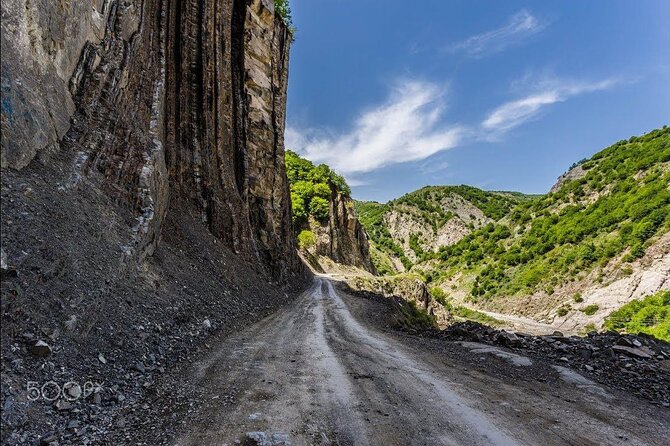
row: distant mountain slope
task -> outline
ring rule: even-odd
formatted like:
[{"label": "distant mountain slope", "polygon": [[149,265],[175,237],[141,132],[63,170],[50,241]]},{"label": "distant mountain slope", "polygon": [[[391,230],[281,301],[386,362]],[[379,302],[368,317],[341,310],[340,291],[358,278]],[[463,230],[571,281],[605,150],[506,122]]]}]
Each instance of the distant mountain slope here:
[{"label": "distant mountain slope", "polygon": [[471,284],[470,296],[474,299],[521,293],[532,293],[542,289],[551,295],[554,287],[579,278],[594,269],[603,268],[611,261],[627,264],[643,256],[656,236],[670,230],[670,192],[669,188],[670,130],[666,128],[620,142],[598,153],[577,167],[584,173],[564,182],[556,191],[536,200],[521,203],[511,211],[508,217],[496,224],[491,223],[473,232],[456,244],[442,249],[432,257],[433,262],[426,270],[433,280],[440,281],[460,276],[459,282]]},{"label": "distant mountain slope", "polygon": [[520,203],[535,198],[524,194],[509,192],[488,192],[469,186],[429,186],[407,194],[386,204],[374,202],[356,202],[356,210],[373,243],[372,255],[373,261],[380,272],[390,273],[408,270],[416,263],[424,260],[441,247],[454,244],[474,230],[490,222],[499,220],[507,215],[513,207]]},{"label": "distant mountain slope", "polygon": [[531,197],[509,193],[487,192],[467,187],[427,187],[386,204],[357,202],[358,213],[371,239],[373,260],[380,270],[390,274],[403,268],[421,274],[432,289],[441,288],[451,301],[462,302],[496,311],[523,314],[549,321],[578,321],[582,324],[601,322],[606,312],[633,299],[670,287],[670,271],[667,266],[670,252],[670,130],[666,126],[642,136],[619,142],[587,159],[574,164],[559,180],[548,195]]}]

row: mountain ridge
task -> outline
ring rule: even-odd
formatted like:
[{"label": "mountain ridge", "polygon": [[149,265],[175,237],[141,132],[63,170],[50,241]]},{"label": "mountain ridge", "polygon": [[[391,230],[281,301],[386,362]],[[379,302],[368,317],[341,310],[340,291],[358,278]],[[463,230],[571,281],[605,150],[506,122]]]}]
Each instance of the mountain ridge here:
[{"label": "mountain ridge", "polygon": [[[547,194],[530,196],[518,193],[485,191],[466,186],[428,186],[386,203],[356,202],[358,214],[370,237],[372,257],[379,271],[389,274],[411,271],[422,275],[429,286],[438,287],[455,301],[500,311],[505,309],[548,320],[583,319],[585,324],[602,322],[609,304],[598,297],[597,318],[584,318],[582,302],[567,302],[575,294],[598,289],[616,281],[633,277],[656,269],[663,278],[663,265],[651,259],[669,251],[664,235],[670,227],[670,193],[667,186],[670,175],[670,131],[665,127],[617,143],[573,165],[561,176]],[[446,201],[430,193],[437,190],[452,193],[459,192],[472,199],[454,209],[454,200]],[[655,283],[648,292],[670,285],[664,280],[648,279]],[[440,230],[450,233],[451,238],[439,237]],[[517,302],[506,309],[506,301]]]}]

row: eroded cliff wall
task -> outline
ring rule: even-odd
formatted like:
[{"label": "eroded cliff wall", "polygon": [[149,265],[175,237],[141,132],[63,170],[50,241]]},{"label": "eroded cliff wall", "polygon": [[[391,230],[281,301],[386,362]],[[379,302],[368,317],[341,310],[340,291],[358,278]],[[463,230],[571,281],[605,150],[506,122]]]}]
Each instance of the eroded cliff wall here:
[{"label": "eroded cliff wall", "polygon": [[2,168],[21,169],[36,159],[47,164],[54,154],[71,154],[73,184],[82,176],[97,183],[118,204],[131,212],[133,240],[126,249],[138,259],[155,252],[167,214],[181,202],[195,203],[207,228],[244,259],[262,263],[274,278],[285,279],[300,268],[291,231],[288,186],[285,173],[283,139],[290,35],[283,21],[275,15],[272,0],[100,0],[89,2],[38,0],[8,0],[2,2]]},{"label": "eroded cliff wall", "polygon": [[356,216],[351,198],[333,191],[329,203],[329,215],[327,224],[312,224],[312,229],[315,234],[316,242],[314,251],[317,256],[325,256],[342,265],[352,266],[363,269],[376,275],[376,271],[370,257],[368,239],[363,227]]}]

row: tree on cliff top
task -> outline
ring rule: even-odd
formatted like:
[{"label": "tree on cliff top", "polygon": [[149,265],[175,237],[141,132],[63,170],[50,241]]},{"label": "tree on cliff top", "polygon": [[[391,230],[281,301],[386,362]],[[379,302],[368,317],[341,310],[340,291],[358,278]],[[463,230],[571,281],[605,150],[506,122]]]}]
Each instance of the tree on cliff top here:
[{"label": "tree on cliff top", "polygon": [[337,174],[324,164],[316,165],[287,149],[285,157],[286,169],[291,191],[291,197],[293,213],[293,222],[297,227],[306,222],[310,215],[319,221],[323,221],[328,217],[330,196],[333,192],[348,196],[350,195],[350,189],[343,177]]},{"label": "tree on cliff top", "polygon": [[292,38],[295,34],[296,29],[293,24],[292,15],[289,0],[274,0],[275,12],[281,17],[288,28]]}]

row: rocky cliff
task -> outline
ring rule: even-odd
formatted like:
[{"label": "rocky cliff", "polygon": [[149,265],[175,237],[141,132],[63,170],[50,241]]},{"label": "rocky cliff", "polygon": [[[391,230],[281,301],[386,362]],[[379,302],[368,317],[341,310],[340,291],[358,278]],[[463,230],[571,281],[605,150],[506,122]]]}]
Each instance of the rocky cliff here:
[{"label": "rocky cliff", "polygon": [[155,251],[166,216],[181,201],[195,204],[209,230],[244,259],[260,261],[275,278],[284,280],[300,268],[291,231],[288,186],[285,174],[283,138],[290,34],[270,0],[168,0],[68,2],[9,0],[2,4],[2,168],[21,169],[37,158],[48,165],[50,157],[59,152],[71,155],[72,180],[86,176],[100,186],[116,203],[132,212],[133,241],[128,244],[128,253],[141,258]]},{"label": "rocky cliff", "polygon": [[[2,349],[1,444],[123,444],[108,439],[109,431],[125,422],[124,411],[142,411],[141,401],[154,382],[210,347],[213,337],[236,332],[287,303],[307,277],[295,251],[283,141],[290,34],[269,0],[103,0],[87,2],[40,0],[8,0],[2,2],[2,221],[1,344]],[[100,392],[64,400],[28,399],[26,382],[85,385],[90,379],[104,384]],[[86,425],[73,432],[71,425]]]},{"label": "rocky cliff", "polygon": [[320,272],[347,269],[355,269],[358,274],[361,269],[374,274],[376,271],[370,257],[370,249],[367,235],[355,212],[354,203],[350,196],[351,191],[344,178],[324,164],[316,165],[289,149],[286,153],[287,174],[290,184],[293,213],[293,223],[300,240],[299,246],[306,261],[316,270]]},{"label": "rocky cliff", "polygon": [[374,274],[376,271],[370,257],[369,247],[367,235],[364,230],[355,213],[352,199],[348,196],[333,191],[329,204],[329,216],[326,224],[320,224],[314,221],[311,225],[316,241],[314,253],[319,256],[325,256],[342,265],[352,266],[363,269]]},{"label": "rocky cliff", "polygon": [[383,297],[401,299],[420,311],[417,316],[424,314],[428,316],[433,326],[443,328],[453,322],[453,318],[447,308],[434,299],[425,283],[420,276],[412,274],[399,274],[394,276],[374,277],[350,277],[346,282],[347,286],[355,292],[371,293]]}]

